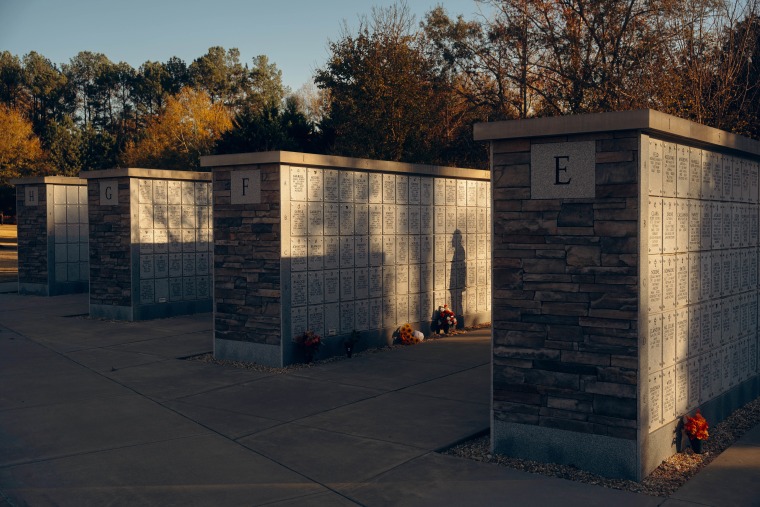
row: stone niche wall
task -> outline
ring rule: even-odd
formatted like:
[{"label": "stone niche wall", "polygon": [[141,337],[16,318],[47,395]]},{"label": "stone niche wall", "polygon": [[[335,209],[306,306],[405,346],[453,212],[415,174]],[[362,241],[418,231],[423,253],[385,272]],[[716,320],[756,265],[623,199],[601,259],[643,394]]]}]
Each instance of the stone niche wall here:
[{"label": "stone niche wall", "polygon": [[681,445],[678,426],[681,416],[700,407],[712,425],[760,393],[757,365],[757,304],[758,168],[760,143],[649,110],[477,125],[475,139],[491,141],[493,190],[493,400],[492,446],[496,452],[544,461],[569,463],[603,475],[641,479]]},{"label": "stone niche wall", "polygon": [[355,330],[361,333],[360,348],[388,343],[395,328],[407,321],[429,333],[434,309],[448,303],[467,325],[490,320],[490,196],[490,184],[485,171],[437,167],[279,152],[207,157],[201,164],[214,167],[215,245],[215,356],[278,365],[301,361],[292,339],[309,329],[326,338],[322,356],[343,353],[343,340]]},{"label": "stone niche wall", "polygon": [[92,255],[90,287],[90,312],[93,317],[127,320],[140,320],[211,311],[212,219],[210,173],[140,169],[114,169],[82,173],[88,180],[90,242]]},{"label": "stone niche wall", "polygon": [[88,225],[86,181],[78,178],[60,177],[39,177],[12,180],[17,192],[19,293],[50,296],[87,291],[89,275]]}]

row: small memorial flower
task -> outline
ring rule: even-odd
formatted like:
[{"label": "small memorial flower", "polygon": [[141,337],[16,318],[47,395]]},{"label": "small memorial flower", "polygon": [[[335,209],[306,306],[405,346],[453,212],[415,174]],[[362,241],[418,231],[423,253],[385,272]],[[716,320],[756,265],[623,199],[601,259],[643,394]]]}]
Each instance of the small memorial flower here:
[{"label": "small memorial flower", "polygon": [[698,410],[693,417],[685,416],[684,428],[688,436],[692,440],[706,440],[709,436],[708,428],[709,426],[705,418],[701,414]]}]

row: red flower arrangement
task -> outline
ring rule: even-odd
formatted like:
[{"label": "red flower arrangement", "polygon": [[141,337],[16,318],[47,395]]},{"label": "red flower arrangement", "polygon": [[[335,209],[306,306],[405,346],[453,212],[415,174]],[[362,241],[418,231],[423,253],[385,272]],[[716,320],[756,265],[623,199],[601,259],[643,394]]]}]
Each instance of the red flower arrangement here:
[{"label": "red flower arrangement", "polygon": [[317,334],[312,331],[308,330],[296,338],[296,343],[303,349],[306,361],[307,362],[311,362],[321,345],[322,338]]},{"label": "red flower arrangement", "polygon": [[445,304],[441,307],[439,307],[438,314],[437,325],[439,329],[449,330],[447,328],[456,328],[457,324],[457,320],[455,315],[453,311],[449,309],[447,304]]},{"label": "red flower arrangement", "polygon": [[708,424],[705,418],[701,414],[698,410],[693,417],[685,416],[685,421],[684,428],[689,438],[693,440],[705,440],[709,437]]}]

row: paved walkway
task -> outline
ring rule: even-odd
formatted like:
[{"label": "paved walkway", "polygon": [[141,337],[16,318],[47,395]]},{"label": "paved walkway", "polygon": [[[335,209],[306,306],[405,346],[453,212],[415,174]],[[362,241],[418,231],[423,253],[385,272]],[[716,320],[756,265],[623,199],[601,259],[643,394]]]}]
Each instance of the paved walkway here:
[{"label": "paved walkway", "polygon": [[356,357],[281,374],[255,372],[178,359],[211,349],[210,314],[136,323],[88,320],[86,295],[45,298],[0,294],[0,505],[458,505],[635,506],[758,505],[760,501],[760,426],[720,457],[669,500],[541,476],[439,454],[434,451],[487,430],[489,426],[490,347],[487,332],[440,340],[420,346]]}]

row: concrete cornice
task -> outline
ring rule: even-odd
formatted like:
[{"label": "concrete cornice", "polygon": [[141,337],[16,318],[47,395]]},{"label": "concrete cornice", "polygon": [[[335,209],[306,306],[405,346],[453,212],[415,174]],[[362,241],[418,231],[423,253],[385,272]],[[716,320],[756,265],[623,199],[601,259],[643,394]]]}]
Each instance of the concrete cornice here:
[{"label": "concrete cornice", "polygon": [[479,179],[490,179],[489,171],[476,169],[397,162],[368,159],[283,151],[262,152],[219,155],[201,157],[201,166],[218,168],[249,165],[279,164],[314,167],[325,167],[341,169],[423,174],[450,177],[463,177]]},{"label": "concrete cornice", "polygon": [[207,172],[187,171],[135,168],[116,168],[112,169],[80,172],[80,178],[89,179],[99,179],[125,177],[156,179],[187,180],[200,181],[211,181],[212,177],[211,173]]},{"label": "concrete cornice", "polygon": [[10,183],[14,185],[50,184],[75,185],[87,185],[87,180],[75,177],[57,176],[39,176],[37,177],[28,177],[11,179]]},{"label": "concrete cornice", "polygon": [[638,110],[516,120],[474,124],[474,140],[481,141],[502,140],[523,138],[534,138],[615,131],[636,130],[677,140],[681,139],[713,146],[742,152],[760,157],[760,141],[755,140],[710,127],[651,109]]}]

